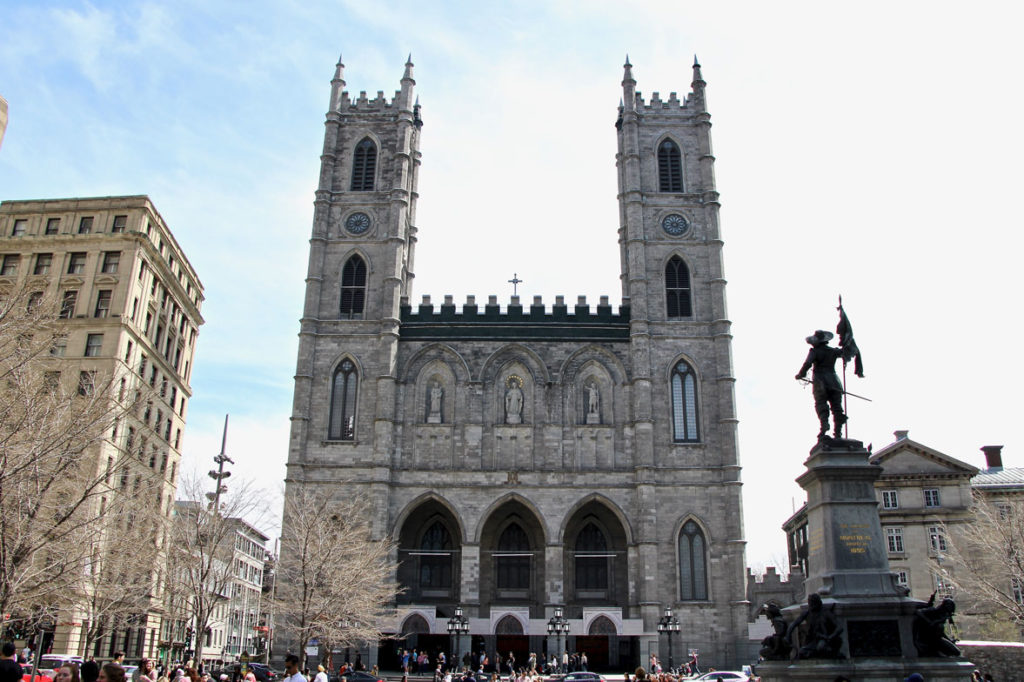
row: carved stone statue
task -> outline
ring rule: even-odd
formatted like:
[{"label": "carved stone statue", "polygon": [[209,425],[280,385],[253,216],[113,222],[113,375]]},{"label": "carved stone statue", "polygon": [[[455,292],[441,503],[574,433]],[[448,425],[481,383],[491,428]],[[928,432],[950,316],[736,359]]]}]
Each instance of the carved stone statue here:
[{"label": "carved stone statue", "polygon": [[508,383],[508,387],[505,394],[505,423],[510,424],[522,424],[523,393],[516,379],[510,379]]},{"label": "carved stone statue", "polygon": [[953,615],[955,611],[955,602],[950,598],[944,598],[938,606],[934,606],[937,593],[933,592],[928,602],[917,610],[915,614],[913,629],[913,640],[919,656],[924,657],[956,657],[962,654],[951,638],[945,633],[945,621],[953,622]]},{"label": "carved stone statue", "polygon": [[443,389],[438,382],[434,381],[432,385],[429,394],[429,409],[427,422],[437,424],[442,423],[442,409]]},{"label": "carved stone statue", "polygon": [[600,424],[600,392],[596,384],[592,383],[587,386],[588,406],[586,420],[586,424]]},{"label": "carved stone statue", "polygon": [[788,627],[779,607],[775,604],[767,603],[762,606],[759,613],[767,616],[773,627],[775,633],[762,639],[759,655],[765,660],[787,660],[790,656],[790,644],[786,637]]},{"label": "carved stone statue", "polygon": [[796,379],[800,380],[804,379],[808,370],[813,368],[812,381],[815,409],[820,423],[819,440],[826,439],[829,426],[829,412],[831,408],[833,427],[833,437],[837,439],[841,438],[841,429],[848,419],[843,410],[843,388],[835,370],[835,362],[844,356],[844,350],[827,345],[834,335],[830,332],[817,329],[813,335],[806,337],[806,342],[812,346],[804,363],[796,375]]},{"label": "carved stone statue", "polygon": [[[843,631],[831,610],[825,610],[820,594],[812,593],[808,598],[807,609],[790,624],[787,633],[788,643],[793,649],[790,657],[809,658],[845,658],[841,651]],[[800,646],[797,650],[793,644],[793,639],[799,628],[806,621],[805,630],[800,635]]]}]

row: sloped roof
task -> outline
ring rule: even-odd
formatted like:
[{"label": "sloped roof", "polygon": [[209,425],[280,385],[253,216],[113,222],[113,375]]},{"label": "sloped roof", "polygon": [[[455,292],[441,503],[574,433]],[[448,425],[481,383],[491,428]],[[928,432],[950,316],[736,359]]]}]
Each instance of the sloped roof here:
[{"label": "sloped roof", "polygon": [[950,470],[950,473],[962,473],[973,476],[979,473],[978,468],[904,436],[899,439],[875,452],[868,458],[871,463],[884,466],[886,461],[891,459],[900,453],[909,452],[932,461]]},{"label": "sloped roof", "polygon": [[996,468],[983,470],[973,477],[971,482],[973,488],[1005,488],[1024,487],[1024,468]]}]

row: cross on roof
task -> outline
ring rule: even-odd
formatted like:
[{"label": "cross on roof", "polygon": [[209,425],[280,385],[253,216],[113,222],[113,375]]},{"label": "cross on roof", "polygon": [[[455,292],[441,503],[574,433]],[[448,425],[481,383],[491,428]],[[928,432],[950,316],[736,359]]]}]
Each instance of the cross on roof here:
[{"label": "cross on roof", "polygon": [[508,282],[513,284],[514,291],[513,292],[513,296],[517,295],[517,285],[525,280],[522,280],[517,277],[517,273],[514,273],[513,279],[508,280]]}]

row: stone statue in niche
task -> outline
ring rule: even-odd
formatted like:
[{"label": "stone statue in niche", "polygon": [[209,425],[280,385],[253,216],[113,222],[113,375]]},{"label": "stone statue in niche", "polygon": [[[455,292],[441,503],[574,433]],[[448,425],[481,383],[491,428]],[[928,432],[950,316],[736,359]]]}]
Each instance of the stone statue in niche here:
[{"label": "stone statue in niche", "polygon": [[589,383],[586,389],[587,395],[587,401],[586,424],[601,424],[600,407],[600,392],[596,383]]},{"label": "stone statue in niche", "polygon": [[429,406],[427,418],[427,423],[434,424],[438,424],[442,423],[442,411],[443,389],[438,381],[433,381],[429,393]]},{"label": "stone statue in niche", "polygon": [[505,424],[522,424],[523,394],[521,388],[523,380],[516,376],[510,376],[506,382],[506,390],[504,398],[505,404]]}]

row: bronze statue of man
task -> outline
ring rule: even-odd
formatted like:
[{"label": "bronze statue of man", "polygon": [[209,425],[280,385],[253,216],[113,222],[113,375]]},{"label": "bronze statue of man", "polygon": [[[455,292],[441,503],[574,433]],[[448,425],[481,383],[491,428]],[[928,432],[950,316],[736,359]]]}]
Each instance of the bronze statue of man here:
[{"label": "bronze statue of man", "polygon": [[829,413],[831,409],[833,429],[833,437],[837,439],[841,438],[841,429],[847,420],[842,404],[843,388],[835,370],[835,364],[838,359],[848,360],[845,349],[829,346],[828,342],[833,338],[833,333],[817,329],[813,335],[806,337],[806,342],[812,346],[805,361],[796,376],[798,380],[804,379],[808,370],[813,368],[812,381],[815,409],[820,423],[819,440],[826,438],[829,425]]}]

